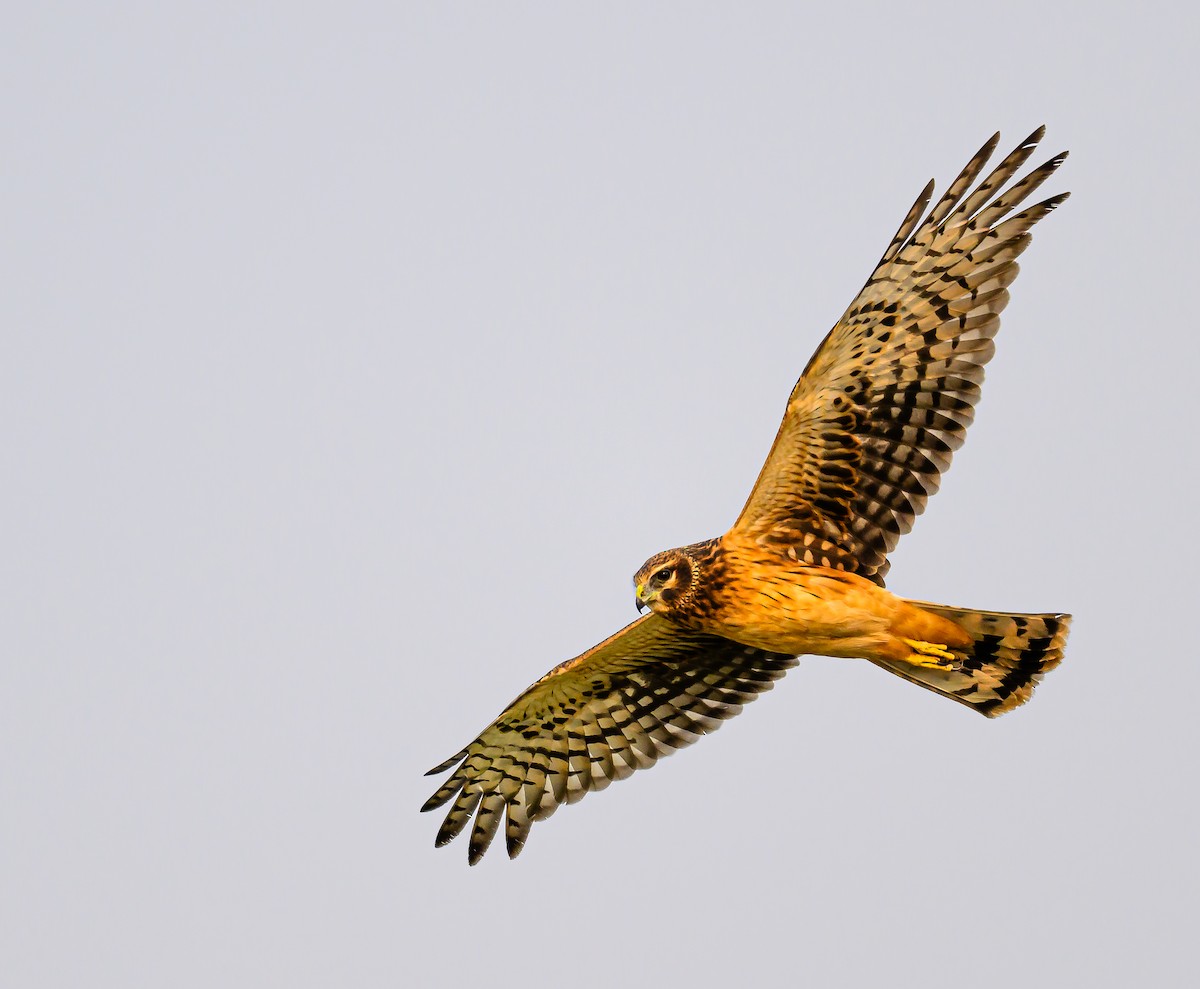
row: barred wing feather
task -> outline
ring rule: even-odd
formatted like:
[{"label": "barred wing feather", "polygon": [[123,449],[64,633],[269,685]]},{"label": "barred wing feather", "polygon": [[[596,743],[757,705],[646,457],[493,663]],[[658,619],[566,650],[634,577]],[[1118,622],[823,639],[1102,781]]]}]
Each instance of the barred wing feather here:
[{"label": "barred wing feather", "polygon": [[781,551],[800,563],[849,570],[883,583],[888,555],[936,490],[971,421],[1011,283],[1018,274],[1017,258],[1031,242],[1030,228],[1067,197],[1061,194],[1017,213],[1015,209],[1051,175],[1067,156],[1060,153],[1001,193],[1035,149],[1045,130],[1039,127],[972,190],[1000,137],[992,136],[921,222],[933,190],[932,182],[919,196],[865,286],[820,346],[792,392],[778,435],[732,534]]},{"label": "barred wing feather", "polygon": [[520,695],[474,742],[432,771],[431,775],[457,767],[449,779],[422,807],[423,812],[451,804],[435,843],[444,846],[473,820],[468,855],[472,865],[482,857],[505,818],[505,839],[510,858],[522,850],[532,823],[548,818],[560,805],[576,801],[692,742],[732,717],[796,663],[796,658],[742,646],[724,638],[680,629],[658,615],[646,615],[581,656],[557,666]]}]

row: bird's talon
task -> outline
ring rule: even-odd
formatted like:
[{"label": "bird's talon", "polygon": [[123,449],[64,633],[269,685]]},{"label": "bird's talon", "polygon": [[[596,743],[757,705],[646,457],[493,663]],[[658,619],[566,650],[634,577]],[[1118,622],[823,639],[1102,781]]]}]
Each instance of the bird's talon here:
[{"label": "bird's talon", "polygon": [[903,641],[914,651],[908,660],[912,664],[920,667],[942,669],[952,669],[960,667],[959,658],[944,645],[920,640],[904,639]]}]

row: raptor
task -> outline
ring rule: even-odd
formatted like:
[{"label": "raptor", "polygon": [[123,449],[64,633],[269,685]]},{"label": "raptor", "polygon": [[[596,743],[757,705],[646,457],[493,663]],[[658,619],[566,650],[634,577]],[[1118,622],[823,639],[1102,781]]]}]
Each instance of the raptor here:
[{"label": "raptor", "polygon": [[589,651],[554,668],[515,699],[475,740],[429,773],[454,772],[421,809],[450,806],[435,843],[444,846],[472,822],[468,861],[479,861],[503,822],[510,858],[522,851],[532,823],[695,740],[738,713],[807,653],[861,659],[991,718],[1025,703],[1043,674],[1061,662],[1071,616],[990,612],[899,598],[884,587],[889,554],[923,510],[970,425],[1000,321],[1033,225],[1067,198],[1066,192],[1017,211],[1066,158],[1064,152],[1013,181],[1044,135],[1041,127],[980,180],[999,140],[998,133],[975,155],[932,208],[933,182],[918,196],[861,292],[825,337],[792,391],[775,441],[740,516],[723,536],[655,554],[634,574],[636,604],[649,612]]}]

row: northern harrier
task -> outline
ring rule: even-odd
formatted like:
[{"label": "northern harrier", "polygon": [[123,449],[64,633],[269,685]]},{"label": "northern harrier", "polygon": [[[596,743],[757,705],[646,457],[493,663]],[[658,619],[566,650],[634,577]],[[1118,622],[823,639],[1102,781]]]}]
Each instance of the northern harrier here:
[{"label": "northern harrier", "polygon": [[1014,210],[1063,163],[1062,153],[1001,192],[1032,153],[1045,130],[1040,127],[972,190],[1000,137],[987,141],[925,218],[934,183],[919,195],[865,286],[816,351],[792,392],[772,449],[741,514],[723,536],[652,556],[634,575],[638,608],[652,611],[587,652],[556,667],[526,690],[470,744],[429,774],[460,766],[421,810],[452,804],[435,842],[444,846],[474,818],[468,858],[473,865],[488,847],[504,815],[509,857],[520,853],[532,823],[715,729],[782,676],[803,653],[860,658],[992,718],[1026,702],[1040,678],[1061,661],[1070,615],[993,613],[900,599],[883,588],[888,555],[924,508],[970,425],[1003,310],[1034,224],[1067,198],[1065,192],[1015,214]]}]

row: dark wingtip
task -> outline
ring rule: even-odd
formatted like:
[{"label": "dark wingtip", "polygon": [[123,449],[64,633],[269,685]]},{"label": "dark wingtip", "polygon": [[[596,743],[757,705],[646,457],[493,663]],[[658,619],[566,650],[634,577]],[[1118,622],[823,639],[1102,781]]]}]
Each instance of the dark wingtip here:
[{"label": "dark wingtip", "polygon": [[1062,165],[1065,160],[1069,157],[1069,151],[1065,150],[1060,152],[1047,161],[1041,168],[1048,172],[1053,172]]},{"label": "dark wingtip", "polygon": [[447,771],[464,758],[467,753],[467,749],[463,749],[447,760],[424,773],[425,776],[431,776],[438,775]]}]

